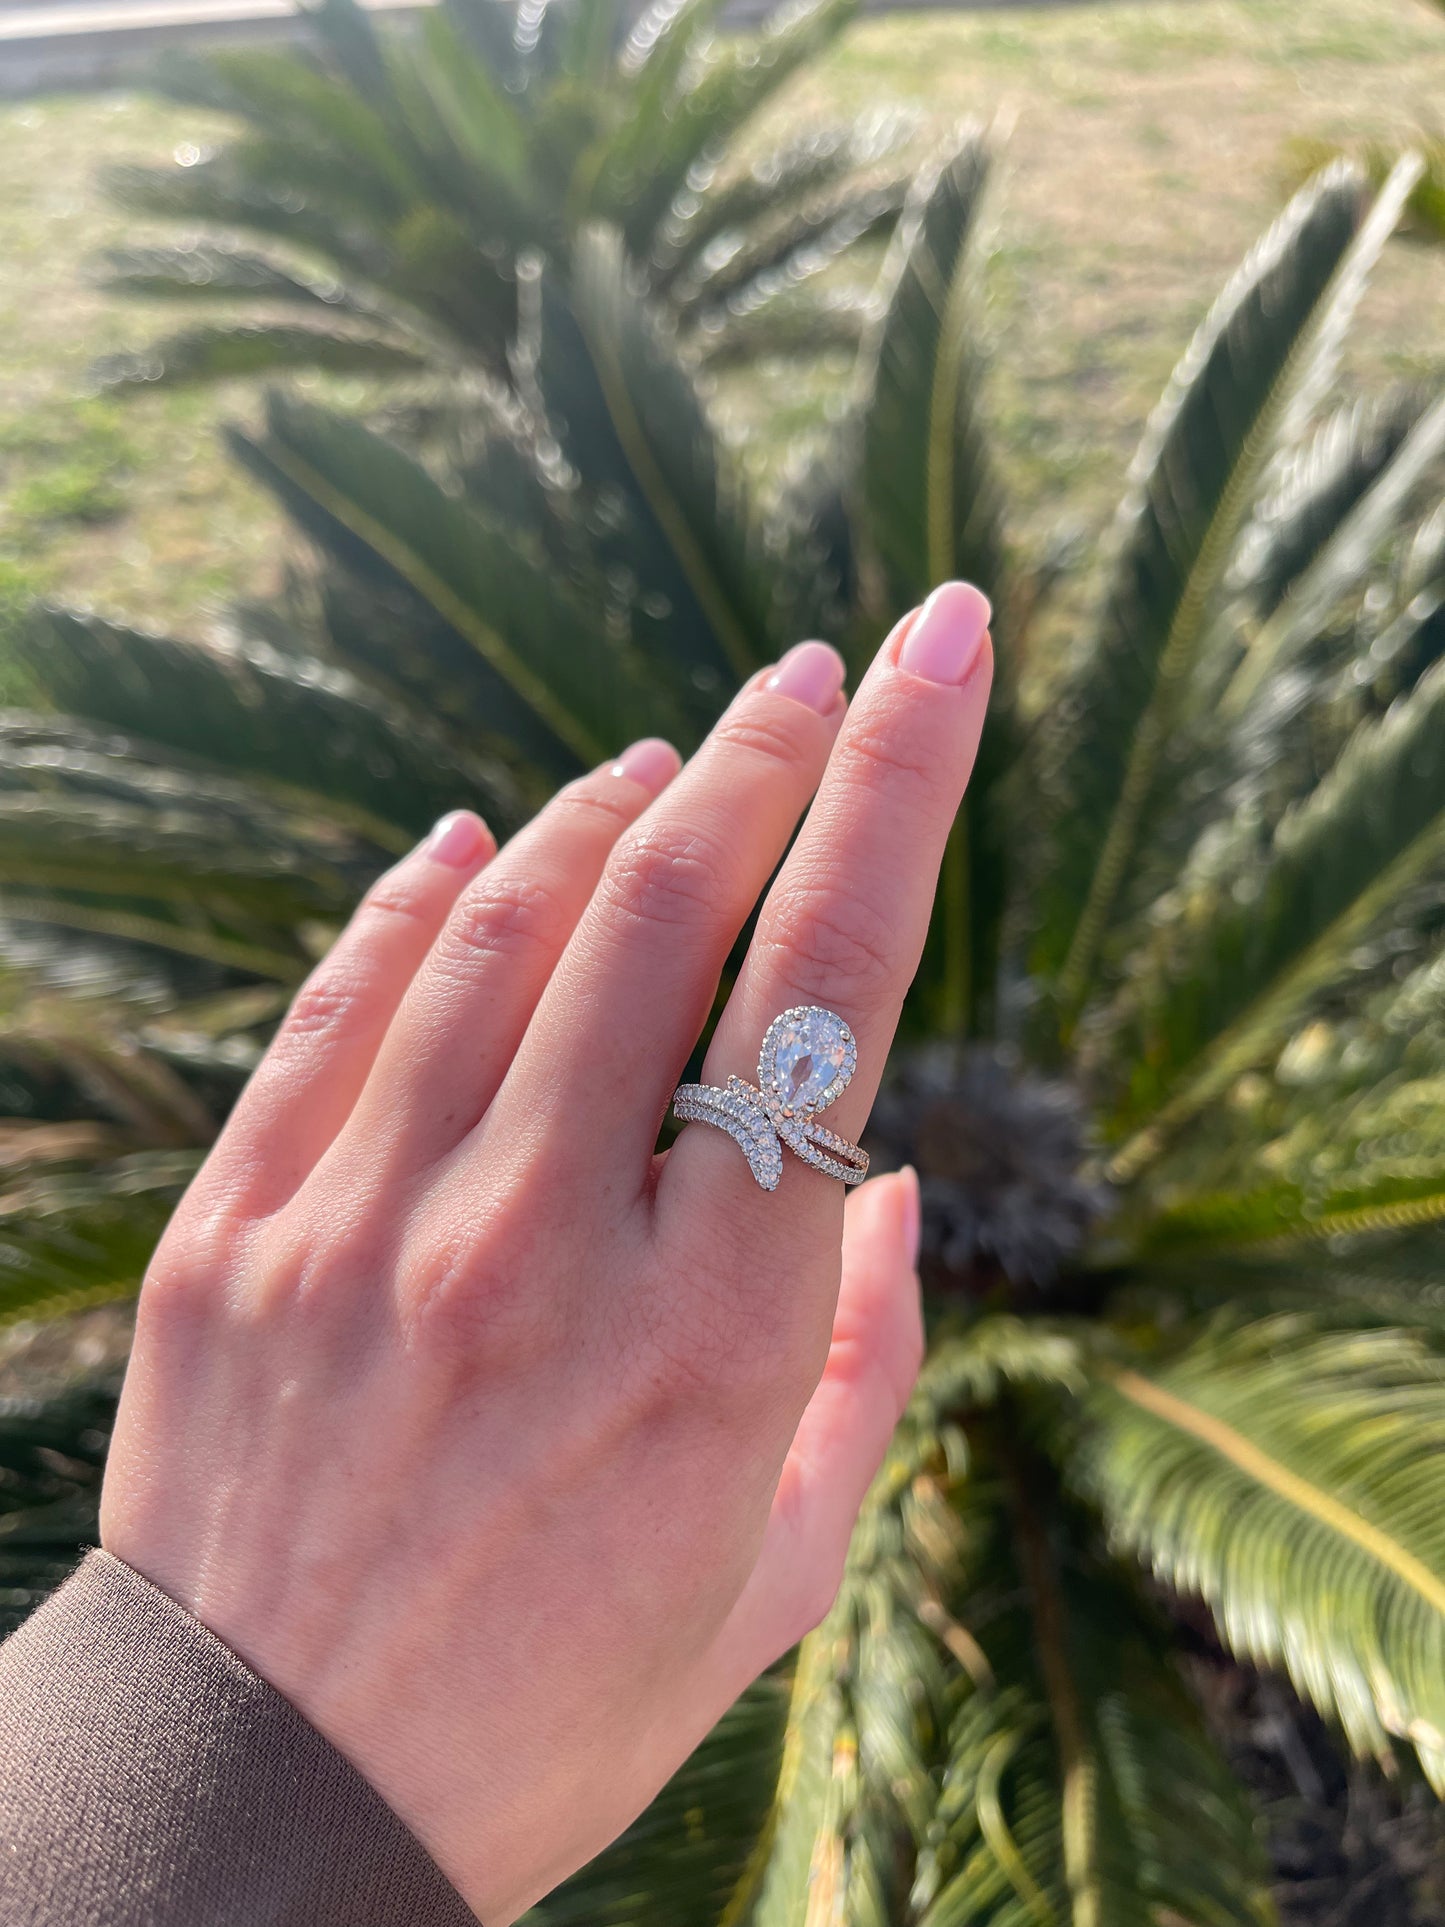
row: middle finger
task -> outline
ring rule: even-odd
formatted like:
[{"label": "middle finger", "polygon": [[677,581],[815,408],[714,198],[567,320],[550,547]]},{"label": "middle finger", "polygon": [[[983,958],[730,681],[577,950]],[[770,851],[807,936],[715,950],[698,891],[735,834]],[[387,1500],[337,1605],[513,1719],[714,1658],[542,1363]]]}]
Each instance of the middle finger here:
[{"label": "middle finger", "polygon": [[702,1026],[726,957],[775,866],[821,774],[844,712],[842,659],[824,643],[803,643],[743,689],[688,766],[617,846],[547,990],[486,1126],[505,1139],[513,1127],[530,1133],[541,1115],[555,1121],[575,1178],[585,1166],[643,1184],[667,1101]]}]

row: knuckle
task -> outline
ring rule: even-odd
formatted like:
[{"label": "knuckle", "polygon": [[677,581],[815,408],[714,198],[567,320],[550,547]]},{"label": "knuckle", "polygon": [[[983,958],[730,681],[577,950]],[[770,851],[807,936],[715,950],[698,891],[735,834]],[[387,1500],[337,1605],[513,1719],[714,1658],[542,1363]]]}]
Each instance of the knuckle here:
[{"label": "knuckle", "polygon": [[620,783],[609,777],[601,779],[594,773],[574,780],[556,794],[544,813],[555,822],[571,823],[585,832],[599,831],[614,836],[632,821],[638,812],[641,799],[635,786]]},{"label": "knuckle", "polygon": [[365,894],[359,907],[357,922],[429,922],[427,898],[397,869],[380,877]]},{"label": "knuckle", "polygon": [[890,802],[914,803],[921,807],[938,807],[948,792],[948,767],[945,755],[919,732],[883,726],[862,724],[849,730],[835,752],[835,761],[844,780],[868,791],[887,790]]},{"label": "knuckle", "polygon": [[295,997],[279,1030],[276,1042],[284,1050],[289,1043],[298,1041],[323,1042],[351,1028],[366,1000],[368,985],[362,977],[339,966],[322,969],[304,984]]},{"label": "knuckle", "polygon": [[770,954],[771,964],[793,991],[811,998],[846,991],[854,1000],[865,1004],[884,995],[893,985],[901,963],[896,929],[888,917],[859,897],[849,895],[845,886],[822,883],[795,889],[770,908],[758,938]]},{"label": "knuckle", "polygon": [[565,940],[568,925],[564,906],[549,887],[532,878],[502,875],[485,877],[465,892],[446,925],[436,947],[442,965],[468,972],[481,960],[491,956],[514,957],[519,953],[558,950]]},{"label": "knuckle", "polygon": [[646,926],[714,925],[732,898],[731,877],[733,866],[715,836],[695,828],[656,826],[619,844],[602,883],[603,908],[621,920]]},{"label": "knuckle", "polygon": [[800,704],[785,701],[770,708],[748,704],[724,716],[715,727],[713,741],[728,752],[769,765],[796,766],[811,759],[808,737],[817,735],[816,729],[807,730],[808,721],[816,725],[819,719]]},{"label": "knuckle", "polygon": [[554,1315],[546,1296],[525,1287],[534,1272],[509,1265],[484,1245],[475,1232],[464,1232],[408,1256],[405,1262],[405,1321],[410,1339],[424,1357],[458,1363],[472,1381],[480,1368],[502,1374],[516,1374],[535,1366],[552,1349]]}]

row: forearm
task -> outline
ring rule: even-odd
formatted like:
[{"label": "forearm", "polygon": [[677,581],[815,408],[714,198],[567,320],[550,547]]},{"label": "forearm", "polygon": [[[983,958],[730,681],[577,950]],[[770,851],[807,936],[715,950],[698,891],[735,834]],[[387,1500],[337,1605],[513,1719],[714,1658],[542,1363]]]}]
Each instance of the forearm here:
[{"label": "forearm", "polygon": [[10,1927],[334,1927],[474,1927],[475,1917],[396,1817],[336,1749],[191,1615],[119,1560],[93,1552],[70,1581],[0,1648],[0,1918]]}]

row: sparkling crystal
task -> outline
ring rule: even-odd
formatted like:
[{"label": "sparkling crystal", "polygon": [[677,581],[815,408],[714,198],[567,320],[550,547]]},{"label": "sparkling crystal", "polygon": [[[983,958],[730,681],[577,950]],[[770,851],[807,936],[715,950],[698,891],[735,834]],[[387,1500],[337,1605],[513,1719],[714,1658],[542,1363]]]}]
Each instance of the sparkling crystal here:
[{"label": "sparkling crystal", "polygon": [[784,1105],[801,1111],[816,1103],[844,1068],[850,1053],[841,1022],[825,1010],[804,1010],[796,1017],[791,1017],[778,1028],[774,1041],[774,1062],[779,1098]]}]

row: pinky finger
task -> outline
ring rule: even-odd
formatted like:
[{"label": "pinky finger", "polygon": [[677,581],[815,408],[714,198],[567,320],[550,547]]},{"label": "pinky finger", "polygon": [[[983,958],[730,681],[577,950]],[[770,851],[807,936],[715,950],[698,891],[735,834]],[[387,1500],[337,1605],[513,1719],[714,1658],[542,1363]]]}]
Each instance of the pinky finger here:
[{"label": "pinky finger", "polygon": [[242,1195],[246,1211],[264,1216],[290,1199],[333,1141],[351,1113],[406,990],[464,887],[495,854],[496,844],[482,820],[467,810],[442,818],[427,839],[373,884],[335,944],[303,985],[223,1133],[208,1167],[210,1184]]},{"label": "pinky finger", "polygon": [[920,1208],[917,1175],[909,1169],[868,1181],[849,1196],[845,1211],[842,1281],[827,1365],[798,1427],[777,1488],[757,1563],[722,1636],[722,1649],[740,1684],[773,1662],[824,1616],[836,1595],[858,1513],[910,1396],[923,1355],[923,1324],[917,1265]]}]

